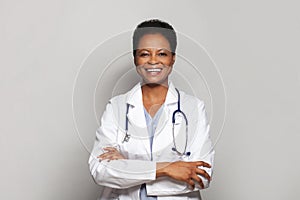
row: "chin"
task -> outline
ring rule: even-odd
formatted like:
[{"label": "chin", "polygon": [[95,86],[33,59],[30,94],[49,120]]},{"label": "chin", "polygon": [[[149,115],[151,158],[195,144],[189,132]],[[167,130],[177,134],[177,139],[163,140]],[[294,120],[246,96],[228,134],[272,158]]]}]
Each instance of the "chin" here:
[{"label": "chin", "polygon": [[146,84],[150,86],[151,84],[151,86],[164,85],[168,85],[168,80],[143,80],[143,84]]}]

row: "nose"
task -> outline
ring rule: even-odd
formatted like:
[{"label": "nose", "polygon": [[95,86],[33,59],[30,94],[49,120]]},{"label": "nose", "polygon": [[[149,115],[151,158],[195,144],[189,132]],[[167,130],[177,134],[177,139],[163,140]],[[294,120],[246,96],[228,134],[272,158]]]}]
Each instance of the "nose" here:
[{"label": "nose", "polygon": [[158,64],[159,61],[158,60],[155,54],[152,54],[149,59],[148,62],[149,64],[153,65]]}]

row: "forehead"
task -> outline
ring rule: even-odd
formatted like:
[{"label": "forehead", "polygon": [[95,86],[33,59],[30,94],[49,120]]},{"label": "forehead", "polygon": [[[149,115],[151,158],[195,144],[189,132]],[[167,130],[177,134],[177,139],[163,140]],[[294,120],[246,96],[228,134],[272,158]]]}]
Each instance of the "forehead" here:
[{"label": "forehead", "polygon": [[162,34],[158,33],[153,33],[155,34],[146,34],[141,37],[138,44],[137,48],[140,49],[156,48],[157,49],[166,49],[171,50],[169,42]]}]

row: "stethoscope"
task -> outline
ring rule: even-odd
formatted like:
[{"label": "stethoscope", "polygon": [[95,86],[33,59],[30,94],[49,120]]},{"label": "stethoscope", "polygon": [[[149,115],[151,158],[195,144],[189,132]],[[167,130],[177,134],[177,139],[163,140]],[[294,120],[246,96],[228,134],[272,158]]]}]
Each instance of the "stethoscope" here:
[{"label": "stethoscope", "polygon": [[[185,156],[183,155],[190,156],[191,152],[186,152],[187,145],[188,139],[188,122],[187,118],[185,114],[180,108],[180,94],[177,88],[175,88],[176,91],[178,95],[177,108],[178,109],[174,111],[172,115],[172,129],[173,145],[174,145],[172,149],[174,151],[180,156]],[[183,117],[185,121],[186,127],[186,140],[184,150],[183,152],[180,152],[177,148],[175,140],[175,135],[174,130],[176,119],[175,121],[175,116],[177,113],[181,114]],[[122,143],[127,142],[128,142],[131,136],[128,132],[128,117],[127,117],[129,109],[129,104],[127,104],[126,112],[125,129],[125,135],[123,140]]]}]

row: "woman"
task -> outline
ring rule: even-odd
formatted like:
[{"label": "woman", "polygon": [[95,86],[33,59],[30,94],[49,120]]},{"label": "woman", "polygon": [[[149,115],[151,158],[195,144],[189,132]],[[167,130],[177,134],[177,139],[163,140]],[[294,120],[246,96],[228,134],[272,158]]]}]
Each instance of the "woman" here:
[{"label": "woman", "polygon": [[[135,87],[125,94],[112,98],[107,105],[101,120],[101,126],[96,133],[96,139],[93,150],[89,160],[90,171],[96,183],[105,187],[100,199],[126,199],[130,200],[137,199],[201,199],[199,190],[208,187],[211,179],[213,159],[214,152],[209,137],[209,126],[207,121],[203,102],[196,98],[176,89],[168,78],[171,72],[176,56],[175,52],[177,44],[175,31],[172,26],[167,23],[156,19],[143,22],[137,26],[133,36],[133,54],[137,72],[142,79]],[[184,113],[176,112],[173,120],[173,113],[180,107]]]}]

